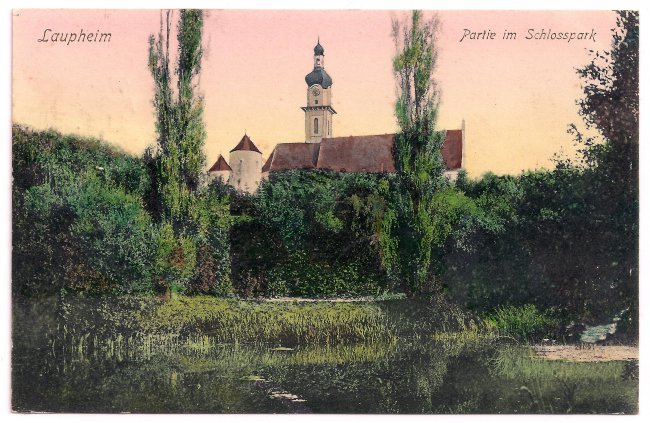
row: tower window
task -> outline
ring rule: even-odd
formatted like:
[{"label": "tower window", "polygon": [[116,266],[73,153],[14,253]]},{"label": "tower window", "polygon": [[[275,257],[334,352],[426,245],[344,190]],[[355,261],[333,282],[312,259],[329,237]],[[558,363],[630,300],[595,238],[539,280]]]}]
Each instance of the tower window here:
[{"label": "tower window", "polygon": [[315,100],[315,104],[318,104],[318,100]]},{"label": "tower window", "polygon": [[319,130],[318,125],[318,118],[314,118],[314,133],[317,134],[318,134]]}]

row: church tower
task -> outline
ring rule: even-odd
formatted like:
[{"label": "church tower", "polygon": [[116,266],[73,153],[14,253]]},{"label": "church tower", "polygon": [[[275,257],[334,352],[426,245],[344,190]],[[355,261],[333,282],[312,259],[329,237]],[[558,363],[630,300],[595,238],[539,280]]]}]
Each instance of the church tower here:
[{"label": "church tower", "polygon": [[314,68],[305,78],[307,85],[307,106],[301,108],[305,113],[305,143],[318,143],[324,138],[329,138],[333,136],[332,121],[332,116],[336,113],[331,104],[331,93],[332,79],[326,72],[324,68],[324,50],[319,41],[314,48]]}]

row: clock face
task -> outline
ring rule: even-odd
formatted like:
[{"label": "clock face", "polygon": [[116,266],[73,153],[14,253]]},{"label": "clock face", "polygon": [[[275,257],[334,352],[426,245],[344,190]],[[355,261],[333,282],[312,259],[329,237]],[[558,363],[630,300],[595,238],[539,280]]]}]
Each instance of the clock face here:
[{"label": "clock face", "polygon": [[320,94],[320,89],[318,88],[313,88],[312,91],[312,95],[315,96],[319,96]]}]

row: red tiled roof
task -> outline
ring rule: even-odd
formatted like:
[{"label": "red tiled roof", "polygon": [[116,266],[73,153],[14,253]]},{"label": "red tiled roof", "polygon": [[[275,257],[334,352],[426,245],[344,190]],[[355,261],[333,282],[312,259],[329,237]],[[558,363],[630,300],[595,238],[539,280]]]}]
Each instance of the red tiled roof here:
[{"label": "red tiled roof", "polygon": [[262,154],[261,152],[255,145],[249,137],[245,134],[238,144],[236,144],[238,145],[229,152],[232,152],[241,150],[248,151],[254,151],[259,153]]},{"label": "red tiled roof", "polygon": [[208,172],[221,171],[232,171],[232,169],[223,157],[222,155],[219,155],[218,159],[208,171]]},{"label": "red tiled roof", "polygon": [[268,172],[270,169],[273,158],[275,152],[275,148],[267,159],[265,163],[262,168],[262,172]]},{"label": "red tiled roof", "polygon": [[316,168],[327,169],[344,172],[394,172],[395,170],[392,153],[392,149],[394,141],[394,134],[386,134],[382,135],[354,136],[322,139]]},{"label": "red tiled roof", "polygon": [[[263,172],[289,169],[308,168],[328,169],[343,172],[367,172],[371,173],[396,172],[392,152],[395,134],[340,137],[323,139],[320,143],[292,143],[278,144],[262,169]],[[441,149],[442,157],[446,170],[456,170],[462,168],[462,130],[448,130]]]},{"label": "red tiled roof", "polygon": [[321,145],[318,143],[282,143],[277,145],[262,169],[263,173],[270,170],[303,169],[315,168],[318,158]]}]

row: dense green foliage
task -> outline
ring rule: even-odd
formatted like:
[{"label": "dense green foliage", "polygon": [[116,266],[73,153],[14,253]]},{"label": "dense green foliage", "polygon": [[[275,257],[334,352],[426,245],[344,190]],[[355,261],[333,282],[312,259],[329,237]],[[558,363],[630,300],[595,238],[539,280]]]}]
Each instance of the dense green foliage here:
[{"label": "dense green foliage", "polygon": [[153,268],[155,231],[142,203],[142,196],[149,180],[143,162],[98,141],[81,139],[52,132],[34,132],[15,126],[13,130],[13,271],[14,291],[26,294],[51,293],[63,288],[91,290],[130,292],[147,291],[150,287]]},{"label": "dense green foliage", "polygon": [[491,233],[480,229],[470,234],[468,241],[473,247],[470,251],[453,250],[447,259],[445,282],[453,295],[473,308],[491,309],[504,304],[520,305],[535,304],[541,309],[556,307],[566,316],[594,321],[610,318],[625,310],[622,325],[634,336],[638,301],[638,14],[621,12],[611,53],[595,53],[594,62],[578,72],[584,79],[585,98],[577,102],[588,125],[599,131],[600,140],[586,137],[572,127],[580,146],[581,156],[577,162],[565,159],[559,160],[555,170],[526,173],[518,177],[488,175],[477,181],[459,180],[456,186],[477,203],[501,210],[505,230]]},{"label": "dense green foliage", "polygon": [[271,174],[269,180],[264,182],[255,197],[240,197],[240,207],[233,212],[240,214],[240,218],[232,233],[233,275],[242,294],[292,295],[305,296],[378,294],[391,288],[382,268],[378,240],[381,236],[383,216],[387,208],[386,192],[388,188],[388,176],[361,174],[343,174],[332,172],[297,170]]},{"label": "dense green foliage", "polygon": [[[233,211],[238,220],[231,234],[233,276],[237,290],[242,295],[285,295],[310,296],[381,294],[388,291],[403,291],[403,286],[386,263],[392,259],[386,256],[398,248],[398,240],[395,235],[395,210],[392,204],[397,176],[392,174],[349,174],[324,171],[293,170],[272,173],[254,197],[234,194]],[[482,205],[450,185],[440,189],[431,197],[430,210],[435,212],[430,218],[429,224],[436,237],[432,248],[430,268],[440,275],[444,269],[442,259],[449,248],[468,249],[468,236],[479,227],[493,234],[503,230],[504,212],[496,206]]]},{"label": "dense green foliage", "polygon": [[[202,188],[196,195],[196,217],[191,221],[195,230],[179,237],[174,236],[173,229],[169,223],[157,224],[147,211],[144,203],[150,180],[146,165],[141,159],[130,156],[101,141],[61,135],[53,131],[37,132],[14,125],[13,132],[13,246],[12,265],[14,293],[31,296],[57,293],[62,288],[90,293],[122,293],[151,292],[163,276],[173,282],[178,289],[187,289],[191,292],[225,294],[230,291],[230,259],[228,242],[230,219],[228,197],[213,186]],[[201,268],[206,261],[213,271],[208,278]]]},{"label": "dense green foliage", "polygon": [[[129,293],[158,291],[168,296],[171,291],[224,295],[230,294],[230,230],[229,195],[218,187],[201,185],[206,158],[203,152],[205,135],[202,98],[197,94],[196,79],[200,70],[203,18],[201,10],[182,10],[177,24],[178,58],[173,76],[169,68],[170,54],[171,11],[167,13],[164,33],[162,15],[160,34],[149,39],[149,68],[154,79],[157,140],[156,148],[146,150],[143,160],[126,155],[97,141],[62,136],[54,132],[33,132],[15,126],[13,134],[14,158],[14,291],[27,295],[53,293],[62,288],[93,292]],[[176,92],[172,88],[172,78],[176,83]]]},{"label": "dense green foliage", "polygon": [[595,179],[600,177],[597,169],[574,169],[527,173],[519,177],[489,175],[478,181],[459,181],[459,186],[470,197],[484,205],[488,203],[502,213],[504,230],[493,232],[477,229],[465,241],[473,247],[469,250],[453,249],[446,259],[445,283],[452,294],[472,308],[490,309],[502,304],[522,305],[532,303],[543,309],[558,305],[570,315],[596,318],[613,316],[630,305],[636,295],[635,284],[629,280],[637,264],[633,246],[638,235],[625,230],[625,226],[634,224],[636,217],[624,211],[635,203],[620,204],[621,212],[607,216],[599,215],[600,207],[610,202],[601,192],[594,191]]}]

